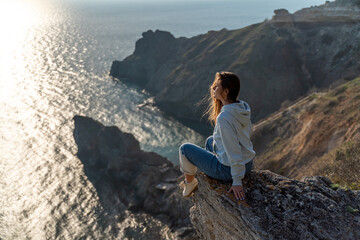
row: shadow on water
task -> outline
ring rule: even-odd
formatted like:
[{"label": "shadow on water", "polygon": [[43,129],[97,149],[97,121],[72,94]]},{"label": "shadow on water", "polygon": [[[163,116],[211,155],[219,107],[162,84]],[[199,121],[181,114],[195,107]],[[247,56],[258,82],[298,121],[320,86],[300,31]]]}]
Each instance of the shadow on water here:
[{"label": "shadow on water", "polygon": [[111,221],[120,222],[125,219],[119,219],[119,216],[124,216],[125,210],[140,214],[147,214],[159,220],[174,229],[188,229],[187,232],[193,234],[194,232],[191,226],[189,215],[189,209],[193,204],[191,200],[185,199],[181,196],[178,190],[178,179],[181,174],[179,168],[163,157],[153,152],[145,152],[140,149],[139,143],[131,134],[122,132],[116,126],[108,127],[88,117],[78,116],[74,116],[75,127],[73,134],[76,143],[78,147],[77,155],[83,164],[85,173],[90,181],[96,189],[100,202],[104,210],[105,220],[107,224],[112,224]]},{"label": "shadow on water", "polygon": [[[78,147],[77,155],[83,164],[85,174],[96,190],[101,206],[104,209],[98,211],[98,221],[100,226],[105,229],[110,226],[116,226],[116,223],[124,220],[124,215],[120,214],[127,208],[120,200],[113,181],[109,175],[105,163],[101,157],[101,152],[97,146],[98,144],[98,138],[101,132],[105,128],[102,124],[86,117],[74,116],[75,128],[73,134],[76,143]],[[111,230],[116,235],[119,230],[113,227]]]}]

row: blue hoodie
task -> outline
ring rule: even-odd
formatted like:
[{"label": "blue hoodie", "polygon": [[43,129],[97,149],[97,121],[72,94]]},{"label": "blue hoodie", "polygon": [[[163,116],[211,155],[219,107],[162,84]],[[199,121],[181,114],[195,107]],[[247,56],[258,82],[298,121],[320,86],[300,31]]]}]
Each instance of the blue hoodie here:
[{"label": "blue hoodie", "polygon": [[223,106],[217,118],[213,134],[213,149],[219,160],[222,164],[231,167],[231,173],[233,180],[233,185],[242,185],[242,180],[245,174],[245,164],[249,162],[254,158],[255,154],[252,143],[250,139],[250,134],[252,126],[250,119],[251,112],[248,104],[244,101],[238,99],[238,102],[229,104]]}]

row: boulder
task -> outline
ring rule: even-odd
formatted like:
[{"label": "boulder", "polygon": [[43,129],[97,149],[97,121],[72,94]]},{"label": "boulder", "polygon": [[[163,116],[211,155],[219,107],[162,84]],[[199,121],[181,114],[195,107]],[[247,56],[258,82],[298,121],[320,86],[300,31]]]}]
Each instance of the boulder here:
[{"label": "boulder", "polygon": [[268,171],[252,171],[244,180],[244,188],[246,195],[246,201],[236,201],[232,193],[228,193],[229,185],[225,185],[203,174],[198,174],[199,187],[193,196],[194,205],[191,209],[191,220],[197,232],[201,239],[323,239],[360,239],[360,192],[338,188],[332,184],[329,179],[319,176],[306,177],[301,180],[290,179]]}]

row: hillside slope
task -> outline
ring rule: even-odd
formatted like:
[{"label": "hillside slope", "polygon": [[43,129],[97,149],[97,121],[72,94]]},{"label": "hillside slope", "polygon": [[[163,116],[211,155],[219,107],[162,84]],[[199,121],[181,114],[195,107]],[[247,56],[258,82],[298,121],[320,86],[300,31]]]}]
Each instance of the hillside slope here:
[{"label": "hillside slope", "polygon": [[[300,11],[292,16],[283,11],[275,11],[275,16],[272,20],[252,25],[241,29],[213,31],[190,38],[181,37],[176,39],[170,32],[156,30],[143,33],[143,37],[137,41],[134,53],[121,61],[114,61],[109,74],[121,80],[138,84],[155,96],[154,104],[168,114],[173,116],[191,127],[200,122],[207,125],[206,118],[201,118],[206,106],[197,104],[205,97],[209,95],[208,89],[217,71],[232,71],[239,75],[241,82],[240,98],[248,102],[252,108],[252,121],[255,122],[278,110],[284,101],[292,101],[306,94],[311,88],[327,88],[342,79],[352,79],[360,74],[360,62],[356,60],[360,58],[360,48],[358,42],[360,35],[360,19],[352,17],[360,15],[360,10],[356,2],[337,0],[336,4],[326,5],[317,8]],[[332,15],[339,7],[344,10],[341,18]],[[321,18],[312,18],[312,13],[321,14]],[[209,126],[205,135],[212,133]]]},{"label": "hillside slope", "polygon": [[306,175],[323,174],[327,175],[334,181],[349,185],[353,184],[359,188],[360,164],[360,78],[356,78],[330,91],[322,93],[314,93],[286,108],[277,112],[260,122],[254,125],[253,129],[252,138],[254,144],[254,148],[257,153],[256,158],[256,165],[258,169],[268,169],[274,172],[293,178],[299,178]]}]

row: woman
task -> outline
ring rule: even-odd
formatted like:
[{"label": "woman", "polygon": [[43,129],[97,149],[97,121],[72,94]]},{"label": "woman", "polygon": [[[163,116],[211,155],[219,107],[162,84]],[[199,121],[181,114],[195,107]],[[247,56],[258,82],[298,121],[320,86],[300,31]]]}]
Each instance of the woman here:
[{"label": "woman", "polygon": [[250,113],[250,106],[244,101],[237,99],[240,89],[240,80],[234,73],[228,72],[217,72],[213,83],[210,88],[210,103],[207,113],[211,122],[215,124],[213,135],[207,138],[204,149],[196,145],[189,143],[182,144],[179,150],[180,170],[185,174],[183,197],[189,197],[191,193],[197,189],[198,183],[195,175],[198,168],[210,177],[227,182],[232,182],[232,185],[228,192],[233,192],[237,200],[245,200],[245,194],[242,184],[242,180],[246,174],[250,172],[253,167],[253,159],[255,155],[250,137],[251,128]]}]

